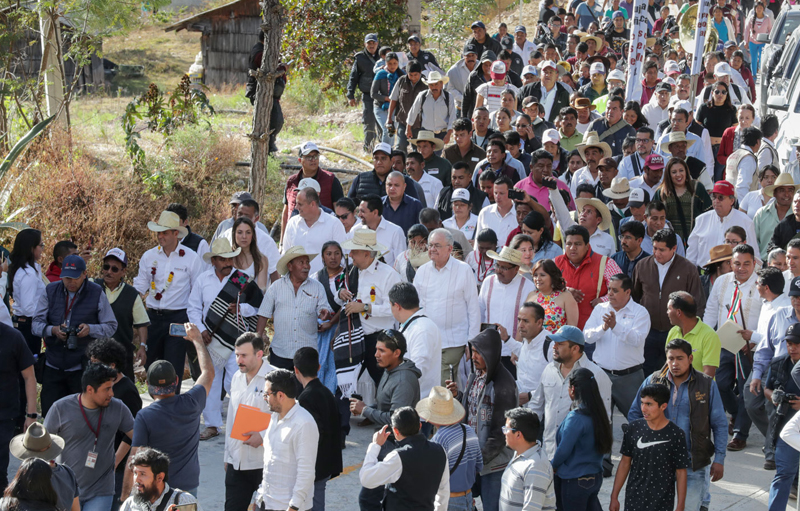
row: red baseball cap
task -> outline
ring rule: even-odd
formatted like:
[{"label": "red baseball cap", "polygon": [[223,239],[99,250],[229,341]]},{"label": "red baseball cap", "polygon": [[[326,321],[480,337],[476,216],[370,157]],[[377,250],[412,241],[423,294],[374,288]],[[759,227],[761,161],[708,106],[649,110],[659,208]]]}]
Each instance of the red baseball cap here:
[{"label": "red baseball cap", "polygon": [[717,181],[711,191],[712,194],[718,194],[728,196],[735,196],[735,191],[734,186],[730,182],[723,180]]},{"label": "red baseball cap", "polygon": [[645,162],[645,166],[651,169],[663,169],[665,165],[664,164],[664,160],[662,156],[654,153],[647,156]]}]

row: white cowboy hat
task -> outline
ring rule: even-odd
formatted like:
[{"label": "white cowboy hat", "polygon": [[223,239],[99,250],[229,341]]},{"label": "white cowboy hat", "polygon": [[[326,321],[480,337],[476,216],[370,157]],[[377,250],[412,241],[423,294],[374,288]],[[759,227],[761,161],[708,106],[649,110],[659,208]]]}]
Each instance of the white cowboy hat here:
[{"label": "white cowboy hat", "polygon": [[409,140],[412,144],[416,145],[418,141],[426,141],[430,142],[434,144],[434,150],[438,151],[443,149],[444,145],[443,141],[435,137],[435,135],[432,131],[420,130],[418,133],[417,138]]},{"label": "white cowboy hat", "polygon": [[608,207],[598,198],[580,198],[575,200],[578,216],[586,204],[596,208],[600,213],[602,217],[602,221],[598,228],[601,230],[608,230],[612,224],[612,218]]},{"label": "white cowboy hat", "polygon": [[661,144],[661,151],[670,155],[669,147],[672,143],[687,142],[687,151],[696,141],[689,139],[687,139],[685,133],[681,131],[671,131],[669,135],[668,141]]},{"label": "white cowboy hat", "polygon": [[790,173],[782,172],[777,178],[773,185],[768,186],[764,188],[764,192],[767,196],[772,197],[774,193],[774,190],[780,187],[793,187],[796,191],[800,188],[800,184],[795,184],[792,177]]},{"label": "white cowboy hat", "polygon": [[233,250],[230,241],[224,237],[218,237],[212,244],[210,251],[204,254],[203,257],[204,262],[211,264],[211,257],[220,257],[228,259],[238,256],[241,252],[241,246]]},{"label": "white cowboy hat", "polygon": [[434,386],[431,390],[428,397],[420,400],[416,405],[416,409],[420,417],[433,424],[443,426],[455,424],[461,421],[465,415],[465,410],[461,403],[454,399],[452,393],[446,388],[439,386]]},{"label": "white cowboy hat", "polygon": [[377,242],[376,232],[365,227],[354,229],[354,233],[352,238],[342,243],[342,250],[366,250],[382,254],[388,251],[389,249],[383,245]]},{"label": "white cowboy hat", "polygon": [[63,439],[59,436],[49,434],[44,425],[37,423],[33,423],[28,428],[25,433],[13,437],[9,445],[10,454],[21,460],[32,458],[37,458],[49,461],[55,459],[63,450],[65,443]]},{"label": "white cowboy hat", "polygon": [[602,192],[604,196],[613,199],[622,199],[630,196],[631,190],[628,180],[624,177],[615,177],[612,181],[610,187]]},{"label": "white cowboy hat", "polygon": [[184,227],[180,225],[180,217],[176,213],[168,211],[162,211],[157,222],[148,222],[147,226],[149,230],[156,232],[163,232],[171,230],[176,230],[179,232],[179,236],[182,238],[188,235],[188,230]]},{"label": "white cowboy hat", "polygon": [[427,79],[422,78],[423,83],[427,85],[440,82],[444,85],[448,83],[450,79],[449,76],[445,75],[444,76],[438,71],[431,71],[428,75]]},{"label": "white cowboy hat", "polygon": [[613,153],[609,145],[605,142],[600,141],[598,133],[595,131],[588,131],[584,139],[584,142],[576,146],[583,160],[586,161],[585,150],[591,147],[595,147],[600,149],[604,152],[603,157],[612,157]]},{"label": "white cowboy hat", "polygon": [[305,256],[309,257],[309,261],[313,260],[318,254],[307,253],[303,246],[293,246],[287,250],[277,262],[277,272],[283,276],[288,272],[287,264],[291,261],[299,257]]},{"label": "white cowboy hat", "polygon": [[486,255],[491,259],[498,261],[506,262],[506,263],[525,268],[528,268],[522,261],[522,252],[504,245],[499,253],[491,250],[487,250]]}]

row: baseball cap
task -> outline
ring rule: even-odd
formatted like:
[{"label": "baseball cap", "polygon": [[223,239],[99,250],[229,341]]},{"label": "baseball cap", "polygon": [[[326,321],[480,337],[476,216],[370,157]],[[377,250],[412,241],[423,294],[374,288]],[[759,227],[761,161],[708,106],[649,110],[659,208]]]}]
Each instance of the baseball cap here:
[{"label": "baseball cap", "polygon": [[720,62],[715,65],[714,70],[714,76],[731,76],[731,69],[728,63],[724,62]]},{"label": "baseball cap", "polygon": [[466,189],[462,188],[454,190],[451,198],[451,202],[459,201],[464,202],[468,204],[470,203],[470,192]]},{"label": "baseball cap", "polygon": [[163,360],[157,360],[148,368],[147,375],[148,390],[151,395],[164,395],[176,392],[178,383],[177,380],[177,375],[173,366],[169,361]]},{"label": "baseball cap", "polygon": [[382,142],[375,146],[372,152],[373,156],[376,152],[382,152],[390,156],[391,156],[392,152],[392,148],[391,147],[388,143]]},{"label": "baseball cap", "polygon": [[472,23],[470,27],[472,29],[479,28],[486,29],[486,28],[485,24],[481,21],[476,21]]},{"label": "baseball cap", "polygon": [[239,204],[244,201],[249,200],[253,200],[253,199],[250,193],[246,191],[238,191],[233,194],[229,204]]},{"label": "baseball cap", "polygon": [[612,20],[618,18],[624,18],[624,14],[620,11],[615,11],[612,16]]},{"label": "baseball cap", "polygon": [[[792,280],[788,295],[791,296],[800,296],[800,277],[796,277]],[[800,326],[800,323],[795,324]],[[800,332],[797,333],[800,335]]]},{"label": "baseball cap", "polygon": [[119,248],[112,248],[104,255],[104,260],[110,257],[112,257],[116,259],[126,267],[128,264],[128,259],[125,252]]},{"label": "baseball cap", "polygon": [[626,84],[626,79],[625,75],[622,71],[618,69],[613,69],[615,70],[610,71],[607,77],[607,81],[616,80],[621,81]]},{"label": "baseball cap", "polygon": [[724,45],[723,47],[726,48],[733,47],[737,47],[737,43],[736,42],[732,40],[728,40]]},{"label": "baseball cap", "polygon": [[692,107],[690,102],[686,100],[680,100],[675,102],[674,106],[671,108],[676,109],[683,109],[690,113],[693,111]]},{"label": "baseball cap", "polygon": [[515,33],[521,32],[527,34],[526,27],[521,25],[515,27],[514,32]]},{"label": "baseball cap", "polygon": [[673,60],[669,60],[665,62],[664,67],[664,73],[668,75],[674,73],[680,74],[680,70],[679,66],[677,62]]},{"label": "baseball cap", "polygon": [[[667,76],[669,77],[664,78],[661,83],[663,83],[667,84],[671,87],[677,85],[676,81],[671,77]],[[673,96],[676,97],[678,96]]]},{"label": "baseball cap", "polygon": [[[787,342],[791,342],[796,344],[800,342],[800,324],[796,323],[788,326],[784,340]],[[789,291],[789,296],[800,296],[800,289],[797,295],[792,295],[792,290]],[[793,282],[792,289],[794,289],[794,280]]]},{"label": "baseball cap", "polygon": [[660,82],[656,85],[655,90],[655,92],[671,92],[672,90],[670,85],[666,83],[662,82]]},{"label": "baseball cap", "polygon": [[728,196],[735,196],[735,191],[733,186],[730,182],[723,180],[716,182],[710,192],[712,194],[718,194]]},{"label": "baseball cap", "polygon": [[462,56],[465,56],[469,54],[475,54],[477,55],[476,45],[473,43],[466,43],[462,52]]},{"label": "baseball cap", "polygon": [[651,169],[664,169],[664,160],[662,156],[654,153],[647,156],[645,162],[645,166]]},{"label": "baseball cap", "polygon": [[321,190],[319,183],[315,179],[311,178],[302,178],[298,184],[297,189],[298,191],[302,190],[306,188],[310,188],[314,189],[319,194]]},{"label": "baseball cap", "polygon": [[540,105],[539,98],[532,96],[527,96],[523,101],[523,108],[527,108],[533,105],[541,106]]},{"label": "baseball cap", "polygon": [[493,62],[495,61],[497,57],[495,53],[491,50],[486,50],[482,53],[481,58],[481,63],[486,62]]},{"label": "baseball cap", "polygon": [[499,61],[494,61],[491,67],[490,75],[493,80],[497,80],[505,78],[506,74],[506,67],[503,62],[498,60]]},{"label": "baseball cap", "polygon": [[553,343],[569,341],[582,346],[585,345],[584,336],[581,330],[574,326],[566,325],[559,328],[556,333],[546,336],[546,339]]},{"label": "baseball cap", "polygon": [[545,61],[540,62],[539,67],[540,70],[543,70],[547,68],[551,68],[555,70],[559,70],[557,64],[553,61],[549,60],[545,60]]},{"label": "baseball cap", "polygon": [[612,157],[606,157],[601,159],[601,160],[597,165],[598,168],[602,167],[607,169],[608,168],[618,168],[618,164],[616,160]]},{"label": "baseball cap", "polygon": [[412,35],[407,38],[407,42],[412,42],[412,41],[416,42],[420,44],[422,43],[422,41],[419,35],[415,34]]},{"label": "baseball cap", "polygon": [[319,153],[319,149],[317,145],[313,142],[308,141],[303,144],[300,149],[300,156],[305,156],[311,153],[311,152],[315,152]]},{"label": "baseball cap", "polygon": [[531,65],[527,65],[522,69],[521,76],[526,76],[524,75],[530,74],[536,76],[538,75],[537,71],[535,66]]},{"label": "baseball cap", "polygon": [[556,144],[560,143],[560,137],[558,131],[554,129],[548,129],[543,132],[542,137],[542,142],[543,144],[548,142]]},{"label": "baseball cap", "polygon": [[605,74],[605,68],[602,62],[594,62],[590,67],[590,75],[593,74]]},{"label": "baseball cap", "polygon": [[80,278],[86,269],[86,264],[83,258],[78,255],[73,254],[66,257],[63,261],[61,275],[62,278],[70,278],[75,279]]},{"label": "baseball cap", "polygon": [[646,190],[639,188],[632,188],[629,197],[629,206],[636,208],[640,207],[645,204],[649,203],[650,199],[649,194]]},{"label": "baseball cap", "polygon": [[375,33],[370,33],[365,36],[364,43],[372,41],[377,42],[378,42],[378,35]]}]

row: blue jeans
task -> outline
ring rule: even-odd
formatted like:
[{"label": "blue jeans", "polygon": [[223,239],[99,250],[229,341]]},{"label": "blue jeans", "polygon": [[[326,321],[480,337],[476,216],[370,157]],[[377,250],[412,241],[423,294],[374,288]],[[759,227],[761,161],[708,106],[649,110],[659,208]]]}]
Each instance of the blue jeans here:
[{"label": "blue jeans", "polygon": [[685,506],[685,511],[698,511],[706,497],[707,487],[707,481],[710,480],[710,465],[708,465],[695,471],[690,468],[692,467],[687,468],[687,490]]},{"label": "blue jeans", "polygon": [[102,496],[97,496],[87,500],[79,499],[80,506],[82,511],[109,511],[113,505],[114,495],[104,495]]},{"label": "blue jeans", "polygon": [[480,496],[484,511],[499,511],[499,501],[501,490],[503,471],[497,471],[486,475],[480,475],[478,478],[480,489],[479,497]]},{"label": "blue jeans", "polygon": [[603,481],[603,475],[601,471],[599,473],[578,478],[568,479],[563,479],[557,476],[554,477],[554,482],[558,511],[601,511],[602,509],[598,498],[598,494]]},{"label": "blue jeans", "polygon": [[330,478],[331,477],[327,477],[314,483],[314,491],[313,498],[312,511],[325,511],[325,499],[326,485]]},{"label": "blue jeans", "polygon": [[761,55],[763,47],[765,43],[758,43],[750,42],[749,47],[751,63],[751,72],[755,78],[760,66]]},{"label": "blue jeans", "polygon": [[393,142],[393,137],[389,136],[386,129],[386,125],[388,118],[388,112],[377,106],[374,106],[373,109],[374,114],[381,136],[381,142],[387,143],[391,145]]},{"label": "blue jeans", "polygon": [[788,502],[790,489],[798,471],[798,462],[800,462],[800,453],[783,441],[782,439],[778,438],[775,449],[775,454],[776,472],[770,487],[768,510],[771,511],[778,510],[785,511]]},{"label": "blue jeans", "polygon": [[452,497],[449,499],[447,511],[473,511],[473,494],[471,493],[466,494],[466,495],[458,497]]},{"label": "blue jeans", "polygon": [[397,134],[396,135],[396,144],[393,148],[404,152],[408,152],[407,151],[409,145],[408,138],[406,134],[407,126],[405,123],[401,123],[397,122],[396,125]]}]

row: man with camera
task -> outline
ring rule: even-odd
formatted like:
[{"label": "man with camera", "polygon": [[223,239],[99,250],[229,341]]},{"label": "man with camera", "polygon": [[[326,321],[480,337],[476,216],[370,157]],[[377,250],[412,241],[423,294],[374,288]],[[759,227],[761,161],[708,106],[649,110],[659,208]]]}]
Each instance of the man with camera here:
[{"label": "man with camera", "polygon": [[96,338],[113,336],[118,326],[114,313],[101,286],[87,279],[85,260],[74,254],[66,257],[62,264],[61,281],[48,284],[45,293],[39,299],[32,325],[32,334],[45,338],[46,352],[46,362],[43,370],[41,398],[42,412],[45,417],[53,403],[64,397],[81,391],[81,377],[83,366],[86,362],[85,351],[89,343]]}]

